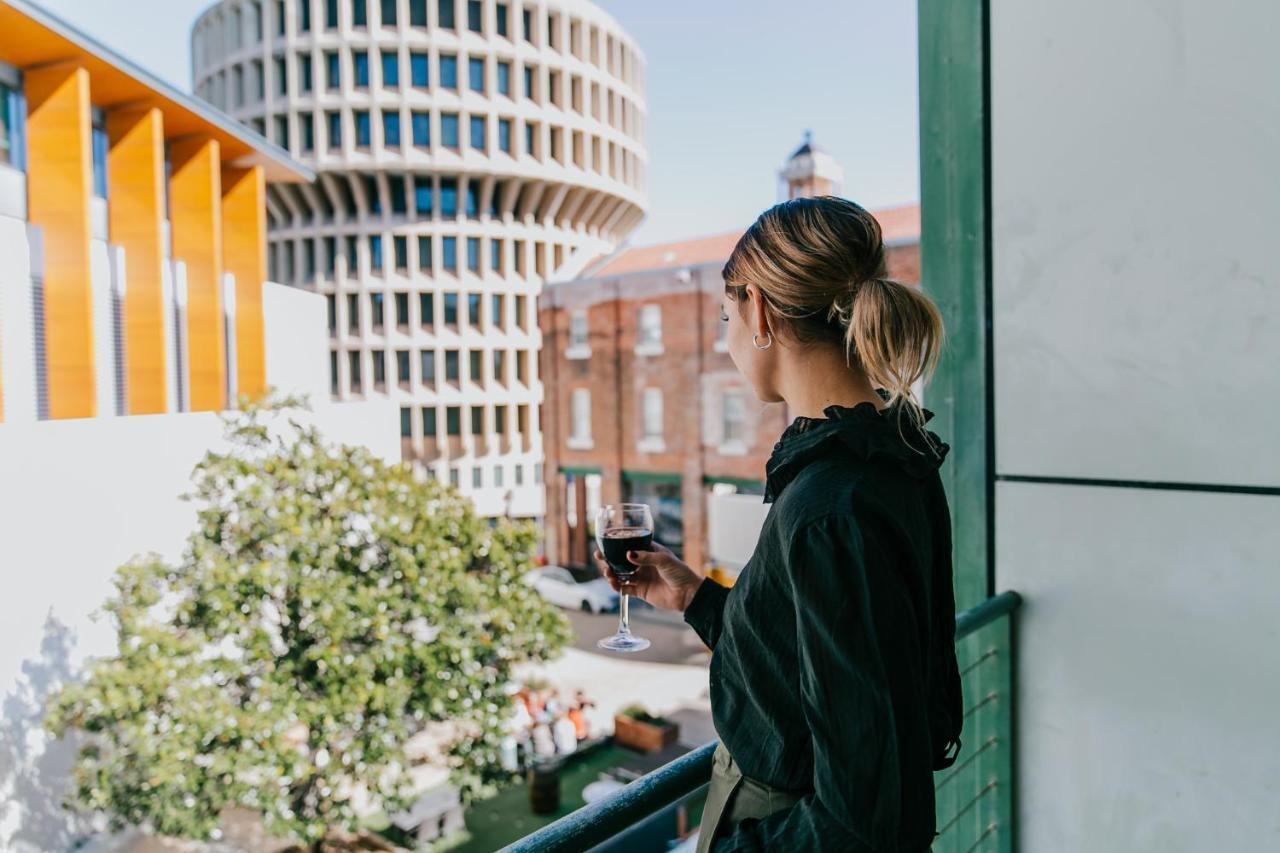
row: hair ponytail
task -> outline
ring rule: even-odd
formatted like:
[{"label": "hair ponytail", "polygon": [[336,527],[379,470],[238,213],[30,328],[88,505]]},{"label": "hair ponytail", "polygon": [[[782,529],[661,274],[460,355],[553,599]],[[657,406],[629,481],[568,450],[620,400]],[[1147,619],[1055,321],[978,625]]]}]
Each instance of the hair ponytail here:
[{"label": "hair ponytail", "polygon": [[923,413],[911,387],[918,381],[931,377],[939,356],[943,334],[941,315],[932,301],[918,290],[884,278],[870,278],[853,288],[848,313],[840,312],[846,323],[845,346],[851,364],[857,364],[875,387],[882,388],[889,394],[889,404],[903,403],[918,427],[923,425]]}]

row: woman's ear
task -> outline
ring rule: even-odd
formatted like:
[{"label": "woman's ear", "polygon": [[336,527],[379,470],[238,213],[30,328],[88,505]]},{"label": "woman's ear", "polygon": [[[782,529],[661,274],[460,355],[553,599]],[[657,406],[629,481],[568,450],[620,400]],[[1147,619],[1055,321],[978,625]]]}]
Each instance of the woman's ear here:
[{"label": "woman's ear", "polygon": [[748,295],[748,315],[745,319],[751,332],[759,337],[761,341],[767,340],[771,333],[765,302],[761,293],[755,285],[750,284],[745,287]]}]

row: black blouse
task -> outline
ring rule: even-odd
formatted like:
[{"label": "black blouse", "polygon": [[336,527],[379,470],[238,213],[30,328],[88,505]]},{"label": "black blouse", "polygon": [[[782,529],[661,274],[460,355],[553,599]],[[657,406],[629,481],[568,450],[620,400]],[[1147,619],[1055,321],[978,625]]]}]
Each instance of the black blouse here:
[{"label": "black blouse", "polygon": [[745,775],[775,787],[805,794],[794,806],[757,820],[744,820],[714,850],[925,851],[935,836],[933,772],[954,762],[961,722],[960,687],[954,649],[955,630],[949,516],[938,469],[947,449],[933,434],[917,429],[907,415],[864,403],[852,408],[828,407],[825,419],[798,418],[784,433],[768,463],[765,500],[772,502],[754,553],[731,589],[705,579],[686,609],[685,619],[714,651],[710,668],[711,705],[716,730]]}]

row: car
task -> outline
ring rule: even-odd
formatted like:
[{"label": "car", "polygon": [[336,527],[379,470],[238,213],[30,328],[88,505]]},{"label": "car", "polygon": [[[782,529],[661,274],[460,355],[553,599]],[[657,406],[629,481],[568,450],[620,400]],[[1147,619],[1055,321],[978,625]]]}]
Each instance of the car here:
[{"label": "car", "polygon": [[546,600],[559,606],[592,613],[616,612],[620,598],[603,577],[579,583],[567,569],[557,566],[545,566],[526,573],[525,580]]}]

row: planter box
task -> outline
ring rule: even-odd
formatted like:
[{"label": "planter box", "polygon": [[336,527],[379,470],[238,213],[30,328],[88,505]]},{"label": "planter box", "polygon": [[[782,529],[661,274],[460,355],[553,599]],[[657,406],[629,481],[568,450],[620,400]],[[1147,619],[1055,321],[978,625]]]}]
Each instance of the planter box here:
[{"label": "planter box", "polygon": [[658,725],[638,720],[628,716],[616,715],[614,719],[614,740],[616,744],[643,752],[656,752],[676,742],[679,732],[679,725],[672,723]]}]

